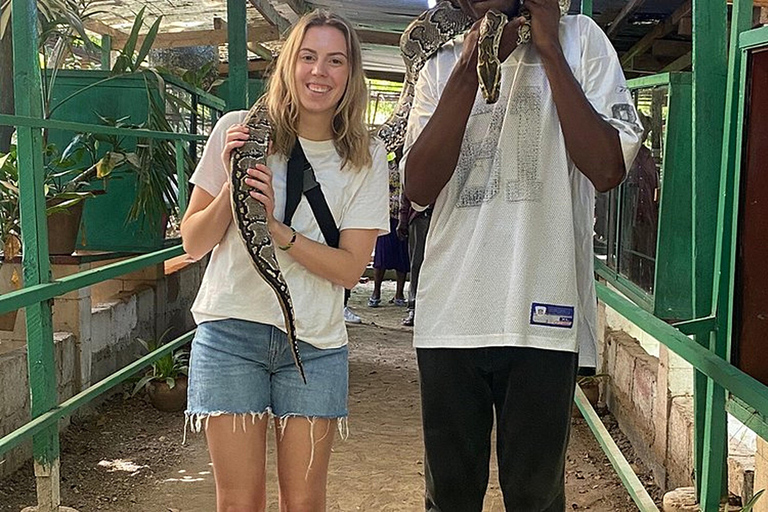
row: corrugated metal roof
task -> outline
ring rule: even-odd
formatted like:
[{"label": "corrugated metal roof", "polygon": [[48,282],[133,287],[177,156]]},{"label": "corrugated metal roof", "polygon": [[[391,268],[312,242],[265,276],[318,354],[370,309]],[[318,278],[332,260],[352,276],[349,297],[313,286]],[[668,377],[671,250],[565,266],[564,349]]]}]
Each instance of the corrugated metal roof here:
[{"label": "corrugated metal roof", "polygon": [[[301,2],[308,8],[318,7],[330,9],[346,17],[359,29],[389,35],[390,45],[374,44],[369,42],[364,44],[364,61],[366,69],[390,73],[403,73],[404,67],[396,47],[390,44],[398,38],[391,33],[399,33],[419,14],[427,8],[427,0],[302,0],[257,0],[268,1],[273,10],[289,22],[293,22],[298,16],[291,6]],[[161,31],[165,33],[214,30],[214,18],[227,19],[226,0],[158,0],[151,2],[144,0],[96,0],[92,6],[102,12],[96,18],[107,26],[125,33],[129,30],[135,14],[145,5],[148,15],[164,15]],[[620,54],[628,50],[661,21],[667,18],[683,4],[686,0],[641,0],[634,11],[629,13],[613,32],[611,38]],[[628,0],[594,0],[594,19],[606,30],[610,29],[617,16],[627,4]],[[269,22],[246,0],[249,27],[266,31],[270,28]],[[691,40],[689,36],[679,36],[676,31],[664,36],[671,39]],[[572,0],[571,13],[578,13],[580,0]]]}]

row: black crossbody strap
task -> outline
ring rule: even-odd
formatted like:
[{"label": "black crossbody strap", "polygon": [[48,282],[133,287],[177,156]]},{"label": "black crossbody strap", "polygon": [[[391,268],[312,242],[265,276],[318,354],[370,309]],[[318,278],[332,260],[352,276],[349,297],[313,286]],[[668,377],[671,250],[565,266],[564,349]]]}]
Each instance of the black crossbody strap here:
[{"label": "black crossbody strap", "polygon": [[300,201],[304,185],[304,173],[309,172],[316,185],[309,190],[303,192],[306,196],[315,217],[328,246],[338,248],[339,244],[340,233],[323,193],[320,185],[315,179],[313,170],[304,153],[299,141],[297,140],[288,163],[286,194],[286,203],[284,223],[289,226]]}]

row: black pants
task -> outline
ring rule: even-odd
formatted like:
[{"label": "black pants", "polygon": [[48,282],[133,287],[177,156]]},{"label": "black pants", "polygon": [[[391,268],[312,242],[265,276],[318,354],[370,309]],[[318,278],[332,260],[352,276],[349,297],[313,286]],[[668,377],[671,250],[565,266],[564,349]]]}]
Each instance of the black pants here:
[{"label": "black pants", "polygon": [[565,507],[564,482],[565,461],[577,367],[577,354],[528,348],[496,347],[473,349],[417,349],[417,355],[420,374],[425,452],[426,512],[481,512],[488,482],[492,431],[495,410],[497,426],[497,454],[500,484],[507,512],[563,512]]}]

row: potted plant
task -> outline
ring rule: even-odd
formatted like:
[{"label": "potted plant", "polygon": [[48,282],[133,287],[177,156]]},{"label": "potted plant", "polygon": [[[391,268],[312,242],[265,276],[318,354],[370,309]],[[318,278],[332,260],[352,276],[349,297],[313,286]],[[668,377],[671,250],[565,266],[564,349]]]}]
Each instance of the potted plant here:
[{"label": "potted plant", "polygon": [[[186,405],[186,396],[189,359],[189,350],[182,349],[165,355],[153,362],[150,368],[134,386],[131,396],[135,396],[139,391],[145,390],[153,406],[160,411],[169,412],[177,412],[183,410]],[[137,338],[138,342],[143,346],[146,351],[152,352],[165,344],[164,339],[167,331],[156,341]]]},{"label": "potted plant", "polygon": [[[102,161],[90,165],[84,170],[76,164],[82,160],[82,155],[67,148],[63,155],[59,156],[54,145],[49,144],[46,148],[44,157],[46,161],[44,182],[49,238],[49,255],[69,255],[74,251],[84,200],[95,195],[91,189],[93,180],[102,177],[98,171]],[[3,247],[3,260],[10,261],[21,251],[19,213],[19,174],[16,149],[15,145],[11,145],[10,151],[5,154],[0,153],[0,214],[3,218],[0,222],[0,237]]]}]

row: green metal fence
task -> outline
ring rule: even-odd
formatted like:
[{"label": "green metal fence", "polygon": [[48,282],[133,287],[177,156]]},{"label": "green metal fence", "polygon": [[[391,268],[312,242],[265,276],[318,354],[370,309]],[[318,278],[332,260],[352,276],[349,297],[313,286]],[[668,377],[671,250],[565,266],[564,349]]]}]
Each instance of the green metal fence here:
[{"label": "green metal fence", "polygon": [[[726,14],[724,2],[693,0],[694,42],[692,177],[694,184],[692,239],[706,239],[706,231],[717,230],[712,248],[696,246],[695,319],[673,325],[666,323],[606,285],[598,282],[598,298],[695,367],[696,441],[696,478],[701,507],[706,512],[718,511],[723,488],[727,442],[726,406],[739,417],[768,418],[768,388],[728,362],[732,328],[737,183],[736,162],[740,141],[740,85],[745,77],[739,51],[739,35],[751,27],[752,0],[734,0],[732,15],[730,57],[726,62]],[[32,436],[40,511],[57,510],[59,447],[57,421],[192,338],[189,332],[61,404],[57,404],[50,302],[56,296],[152,265],[182,253],[181,247],[173,247],[52,282],[49,262],[42,177],[42,128],[121,134],[174,140],[178,156],[182,153],[186,142],[202,139],[198,136],[113,128],[41,119],[40,79],[36,53],[35,1],[13,0],[14,51],[17,116],[0,116],[0,124],[17,126],[22,214],[24,289],[0,297],[0,313],[26,307],[32,421],[0,440],[0,454]],[[589,405],[580,389],[575,401],[641,512],[658,510]],[[240,2],[229,2],[231,18],[229,22],[231,55],[245,55],[244,16]],[[238,57],[230,62],[234,91],[246,91],[247,70],[244,59]],[[180,205],[186,206],[186,176],[179,156]],[[241,108],[248,103],[247,92],[228,106]],[[581,0],[583,13],[591,14],[593,0]],[[760,435],[768,435],[768,426],[763,421],[754,428]]]}]

